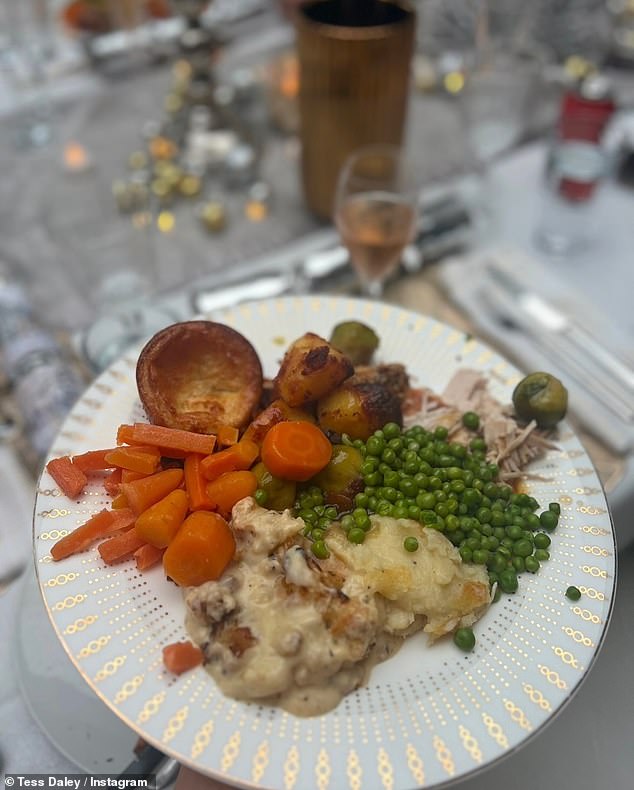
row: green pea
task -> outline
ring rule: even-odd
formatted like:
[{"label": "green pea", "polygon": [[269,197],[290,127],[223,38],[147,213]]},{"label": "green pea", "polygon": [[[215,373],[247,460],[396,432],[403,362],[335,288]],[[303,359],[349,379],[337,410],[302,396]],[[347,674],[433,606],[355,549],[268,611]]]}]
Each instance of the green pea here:
[{"label": "green pea", "polygon": [[366,510],[362,508],[358,507],[353,510],[352,515],[354,521],[356,525],[361,527],[369,522],[369,516]]},{"label": "green pea", "polygon": [[471,451],[480,452],[486,452],[487,448],[486,442],[482,438],[478,437],[474,437],[470,442],[469,447]]},{"label": "green pea", "polygon": [[266,491],[260,488],[258,488],[254,494],[254,498],[257,504],[264,508],[268,499],[268,495]]},{"label": "green pea", "polygon": [[421,510],[419,506],[415,504],[408,506],[408,517],[416,521],[420,520]]},{"label": "green pea", "polygon": [[449,510],[445,502],[440,501],[436,504],[434,508],[435,512],[440,516],[444,518],[449,515]]},{"label": "green pea", "polygon": [[452,514],[448,514],[445,518],[445,523],[447,532],[456,532],[459,528],[459,521],[458,517]]},{"label": "green pea", "polygon": [[518,588],[518,581],[516,572],[511,569],[506,569],[500,573],[499,580],[499,584],[502,590],[507,593],[515,593]]},{"label": "green pea", "polygon": [[547,510],[542,512],[539,517],[541,525],[545,530],[551,531],[555,529],[557,525],[558,521],[558,514],[551,510]]},{"label": "green pea", "polygon": [[581,591],[575,586],[569,586],[565,593],[566,597],[573,601],[578,601],[581,597]]},{"label": "green pea", "polygon": [[381,456],[385,448],[385,443],[383,439],[375,435],[367,439],[366,448],[367,454],[371,456]]},{"label": "green pea", "polygon": [[311,548],[313,555],[319,559],[326,559],[331,555],[324,541],[323,540],[313,541]]},{"label": "green pea", "polygon": [[298,515],[306,524],[311,525],[317,523],[318,517],[314,510],[303,509],[299,511]]},{"label": "green pea", "polygon": [[372,512],[376,512],[376,508],[378,503],[378,498],[375,496],[369,496],[368,499],[368,505],[367,509]]},{"label": "green pea", "polygon": [[401,430],[398,424],[394,422],[390,422],[383,426],[383,433],[385,438],[389,440],[389,439],[396,438],[401,436]]},{"label": "green pea", "polygon": [[550,552],[545,549],[536,549],[534,553],[535,560],[536,558],[540,563],[550,560]]},{"label": "green pea", "polygon": [[561,508],[559,503],[557,502],[551,502],[548,506],[549,511],[553,512],[558,516],[559,516],[561,512]]},{"label": "green pea", "polygon": [[433,433],[434,438],[441,441],[446,439],[448,435],[448,429],[444,426],[437,426]]},{"label": "green pea", "polygon": [[392,505],[389,501],[385,500],[379,500],[376,511],[380,516],[390,516],[392,512]]},{"label": "green pea", "polygon": [[476,639],[472,628],[467,627],[465,628],[460,628],[455,631],[453,638],[454,643],[457,647],[465,652],[471,652],[474,648],[476,643]]},{"label": "green pea", "polygon": [[349,542],[357,544],[360,544],[364,542],[366,534],[362,528],[354,526],[347,533],[347,537]]},{"label": "green pea", "polygon": [[477,510],[476,514],[476,518],[482,523],[487,523],[491,522],[492,512],[490,508],[482,507]]},{"label": "green pea", "polygon": [[489,553],[487,550],[480,548],[482,549],[476,549],[473,553],[473,562],[477,564],[483,565],[487,564],[489,557]]},{"label": "green pea", "polygon": [[488,565],[489,569],[497,574],[499,574],[507,568],[507,559],[503,557],[503,556],[496,552],[492,556],[489,561]]},{"label": "green pea", "polygon": [[418,550],[419,546],[418,540],[413,536],[409,536],[404,539],[403,545],[405,550],[412,553]]},{"label": "green pea", "polygon": [[521,539],[522,535],[522,529],[519,525],[513,524],[505,528],[506,533],[507,537],[514,541]]},{"label": "green pea", "polygon": [[419,493],[416,497],[416,503],[421,509],[425,510],[429,510],[433,509],[436,503],[436,499],[432,493],[427,493],[421,494]]},{"label": "green pea", "polygon": [[331,518],[330,520],[327,516],[323,516],[318,519],[317,524],[318,528],[326,529],[330,526],[331,522]]},{"label": "green pea", "polygon": [[547,549],[551,544],[551,538],[545,533],[541,532],[534,535],[534,544],[537,549]]},{"label": "green pea", "polygon": [[525,559],[520,556],[513,556],[511,561],[514,569],[517,573],[521,573],[526,570]]},{"label": "green pea", "polygon": [[530,556],[525,559],[526,571],[532,573],[536,573],[540,567],[540,563],[538,559],[534,556]]},{"label": "green pea", "polygon": [[318,528],[313,528],[311,532],[311,537],[313,541],[322,541],[325,536],[325,530]]},{"label": "green pea", "polygon": [[462,419],[462,424],[468,429],[474,431],[479,429],[480,423],[480,418],[475,412],[469,411],[463,414]]},{"label": "green pea", "polygon": [[338,515],[336,507],[332,506],[327,506],[324,512],[324,516],[331,519],[332,520],[336,519]]},{"label": "green pea", "polygon": [[515,542],[512,550],[514,555],[517,557],[526,558],[530,556],[533,552],[533,546],[529,540],[524,539],[520,539]]},{"label": "green pea", "polygon": [[345,514],[341,519],[340,523],[343,530],[347,532],[351,528],[356,524],[351,514]]},{"label": "green pea", "polygon": [[541,524],[539,517],[534,513],[530,513],[525,517],[525,521],[527,528],[534,531],[540,528]]},{"label": "green pea", "polygon": [[399,489],[408,497],[415,498],[418,492],[418,487],[413,479],[405,478],[400,481],[399,485]]},{"label": "green pea", "polygon": [[399,519],[406,519],[409,517],[408,508],[406,504],[396,503],[393,508],[392,513],[392,517]]}]

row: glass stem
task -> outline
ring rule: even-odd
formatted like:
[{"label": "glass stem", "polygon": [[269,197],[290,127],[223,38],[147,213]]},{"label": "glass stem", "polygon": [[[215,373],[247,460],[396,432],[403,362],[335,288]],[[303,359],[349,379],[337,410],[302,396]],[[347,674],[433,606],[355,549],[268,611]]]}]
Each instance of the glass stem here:
[{"label": "glass stem", "polygon": [[379,299],[382,297],[384,289],[383,286],[383,282],[380,280],[372,280],[368,281],[364,281],[362,284],[362,291],[364,295],[372,299]]}]

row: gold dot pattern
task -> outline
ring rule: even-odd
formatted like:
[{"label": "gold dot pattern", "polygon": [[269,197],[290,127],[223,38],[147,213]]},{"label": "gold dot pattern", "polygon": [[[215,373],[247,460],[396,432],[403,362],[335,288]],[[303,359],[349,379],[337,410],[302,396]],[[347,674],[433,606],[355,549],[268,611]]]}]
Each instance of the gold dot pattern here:
[{"label": "gold dot pattern", "polygon": [[[336,710],[315,719],[301,719],[264,705],[246,705],[222,696],[202,667],[178,678],[163,670],[162,647],[185,638],[181,592],[165,582],[159,568],[140,575],[130,562],[107,568],[94,551],[56,563],[50,562],[50,545],[110,502],[100,482],[90,483],[78,501],[67,501],[45,471],[38,485],[34,529],[39,581],[57,632],[88,683],[131,726],[207,772],[245,786],[341,790],[372,787],[396,790],[439,783],[487,764],[540,728],[573,692],[601,642],[609,616],[614,580],[614,540],[602,490],[584,451],[568,427],[556,438],[560,447],[534,466],[539,479],[527,481],[527,490],[541,502],[558,501],[562,510],[559,527],[552,535],[551,558],[535,576],[523,575],[518,593],[495,604],[476,626],[477,646],[472,654],[463,655],[446,639],[427,647],[424,635],[417,635],[392,659],[373,673],[369,685],[348,696]],[[246,305],[222,313],[221,320],[247,335],[260,354],[266,375],[272,375],[280,359],[279,337],[293,339],[308,329],[327,336],[335,322],[356,316],[374,326],[381,338],[380,361],[403,361],[417,381],[440,391],[460,364],[477,368],[488,374],[492,394],[506,402],[519,374],[504,359],[475,339],[431,319],[387,305],[313,296]],[[73,454],[111,444],[117,425],[145,419],[137,397],[134,376],[137,354],[130,352],[101,376],[74,408],[51,454]],[[583,592],[580,602],[570,602],[563,593],[573,583]]]},{"label": "gold dot pattern", "polygon": [[361,790],[362,784],[363,772],[358,754],[354,749],[348,752],[346,764],[346,773],[350,790]]},{"label": "gold dot pattern", "polygon": [[320,790],[327,790],[329,787],[332,770],[327,749],[321,748],[319,751],[315,768],[315,786]]}]

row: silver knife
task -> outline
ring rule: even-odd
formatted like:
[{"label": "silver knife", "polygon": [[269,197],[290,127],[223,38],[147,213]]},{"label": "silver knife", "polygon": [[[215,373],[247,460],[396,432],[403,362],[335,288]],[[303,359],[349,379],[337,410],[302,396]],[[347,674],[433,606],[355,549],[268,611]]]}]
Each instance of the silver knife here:
[{"label": "silver knife", "polygon": [[544,331],[561,335],[567,337],[571,344],[577,350],[585,354],[606,372],[612,375],[622,386],[632,399],[634,399],[634,370],[612,352],[585,329],[537,293],[527,289],[493,262],[486,263],[486,269],[492,281],[513,298],[522,312],[534,321]]}]

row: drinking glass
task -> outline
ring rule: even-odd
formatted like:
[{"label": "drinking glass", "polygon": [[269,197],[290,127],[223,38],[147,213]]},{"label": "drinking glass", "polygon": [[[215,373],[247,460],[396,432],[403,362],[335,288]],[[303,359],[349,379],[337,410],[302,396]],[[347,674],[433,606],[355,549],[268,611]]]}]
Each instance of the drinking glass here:
[{"label": "drinking glass", "polygon": [[358,275],[363,293],[372,298],[381,298],[385,281],[398,265],[403,251],[414,235],[416,212],[416,195],[403,152],[398,146],[378,145],[361,149],[351,155],[344,165],[339,178],[335,199],[335,223],[350,257],[350,261]]}]

